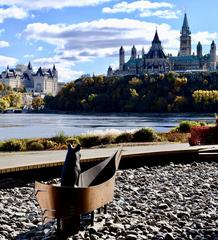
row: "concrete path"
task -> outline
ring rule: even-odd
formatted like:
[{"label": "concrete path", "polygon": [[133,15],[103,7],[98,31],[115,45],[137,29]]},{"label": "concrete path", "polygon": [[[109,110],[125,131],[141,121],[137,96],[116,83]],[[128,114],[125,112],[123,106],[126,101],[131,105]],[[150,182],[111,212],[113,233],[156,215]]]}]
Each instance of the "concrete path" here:
[{"label": "concrete path", "polygon": [[[58,151],[46,151],[24,152],[0,152],[0,173],[12,172],[16,171],[47,167],[57,166],[62,165],[66,155],[67,150],[62,150]],[[123,147],[123,151],[122,158],[130,158],[136,156],[148,156],[148,155],[161,153],[162,154],[166,154],[170,152],[195,152],[201,149],[212,148],[217,148],[217,145],[205,146],[199,146],[191,147],[187,144],[154,144],[150,145],[129,146]],[[87,149],[81,150],[81,162],[86,162],[102,160],[111,155],[120,147],[114,148],[109,148]]]}]

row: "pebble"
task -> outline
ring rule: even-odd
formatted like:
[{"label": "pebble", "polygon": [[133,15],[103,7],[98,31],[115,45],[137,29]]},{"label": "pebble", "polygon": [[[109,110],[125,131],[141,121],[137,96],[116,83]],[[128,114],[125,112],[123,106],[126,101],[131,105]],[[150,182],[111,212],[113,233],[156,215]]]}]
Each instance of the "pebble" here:
[{"label": "pebble", "polygon": [[[108,214],[99,213],[95,212],[95,224],[93,227],[89,226],[85,226],[76,236],[72,236],[68,239],[87,240],[144,240],[148,239],[155,240],[171,240],[194,239],[192,240],[214,239],[218,240],[218,221],[217,217],[218,201],[218,163],[199,163],[195,162],[191,164],[175,164],[171,163],[165,166],[143,167],[136,169],[131,169],[120,171],[116,179],[116,184],[113,202],[108,205]],[[0,188],[0,240],[13,239],[22,240],[30,239],[34,240],[41,239],[55,239],[56,225],[56,220],[42,225],[41,211],[35,198],[34,193],[33,182],[19,187],[9,188]],[[48,183],[58,183],[60,179],[54,179]]]}]

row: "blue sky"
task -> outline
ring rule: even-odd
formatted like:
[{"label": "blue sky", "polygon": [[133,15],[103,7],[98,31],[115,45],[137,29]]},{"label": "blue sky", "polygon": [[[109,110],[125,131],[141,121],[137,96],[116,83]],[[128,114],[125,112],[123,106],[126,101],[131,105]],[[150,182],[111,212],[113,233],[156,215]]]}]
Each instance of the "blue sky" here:
[{"label": "blue sky", "polygon": [[143,46],[146,52],[149,48],[154,35],[156,26],[158,31],[165,53],[177,54],[179,46],[179,33],[182,25],[185,8],[187,13],[190,27],[192,34],[192,47],[194,53],[198,42],[201,41],[204,54],[208,53],[210,45],[213,39],[218,43],[218,27],[217,20],[218,4],[217,0],[167,0],[163,1],[159,0],[153,1],[137,0],[33,0],[0,0],[0,70],[4,70],[8,64],[11,68],[18,64],[27,64],[30,60],[35,69],[40,66],[45,67],[51,67],[56,64],[59,74],[59,80],[67,82],[75,79],[82,74],[89,73],[101,74],[106,72],[109,65],[115,68],[118,66],[118,52],[121,45],[123,45],[126,53],[126,60],[128,60],[131,47],[135,43],[139,56]]}]

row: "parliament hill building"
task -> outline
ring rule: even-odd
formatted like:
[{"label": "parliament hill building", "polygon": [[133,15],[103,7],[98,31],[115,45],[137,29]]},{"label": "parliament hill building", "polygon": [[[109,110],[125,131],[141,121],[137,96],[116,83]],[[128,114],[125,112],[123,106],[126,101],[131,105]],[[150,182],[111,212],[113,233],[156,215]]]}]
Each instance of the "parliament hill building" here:
[{"label": "parliament hill building", "polygon": [[190,71],[214,71],[217,69],[216,50],[216,45],[213,40],[210,47],[210,52],[204,56],[202,50],[202,46],[199,41],[197,45],[196,54],[192,54],[191,39],[191,33],[188,22],[187,18],[187,14],[185,12],[182,28],[180,34],[180,48],[177,56],[167,55],[165,54],[160,40],[158,34],[157,29],[152,42],[152,46],[146,54],[143,48],[141,52],[141,56],[137,55],[137,50],[135,46],[132,47],[131,52],[131,56],[129,60],[125,63],[125,51],[122,45],[119,51],[119,69],[113,70],[110,65],[107,72],[107,76],[117,76],[134,75],[138,75],[146,73],[151,74],[165,73],[169,71],[183,72]]}]

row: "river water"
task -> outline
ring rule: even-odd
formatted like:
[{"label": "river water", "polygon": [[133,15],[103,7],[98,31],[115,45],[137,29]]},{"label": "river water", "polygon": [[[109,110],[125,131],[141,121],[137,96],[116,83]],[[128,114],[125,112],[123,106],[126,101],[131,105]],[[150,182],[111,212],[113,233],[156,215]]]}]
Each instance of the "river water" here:
[{"label": "river water", "polygon": [[64,114],[0,114],[0,140],[3,140],[13,138],[22,138],[45,137],[55,136],[58,132],[63,132],[67,135],[78,135],[82,133],[109,131],[119,131],[132,130],[144,127],[149,127],[161,132],[166,132],[177,125],[181,120],[195,120],[200,121],[215,122],[214,114],[195,115],[197,114],[92,114],[94,115],[86,114],[70,114],[72,115]]}]

